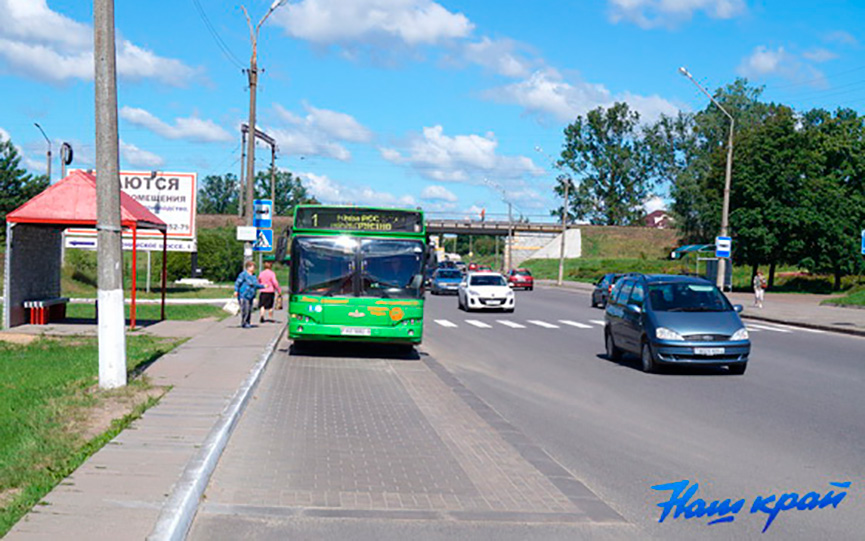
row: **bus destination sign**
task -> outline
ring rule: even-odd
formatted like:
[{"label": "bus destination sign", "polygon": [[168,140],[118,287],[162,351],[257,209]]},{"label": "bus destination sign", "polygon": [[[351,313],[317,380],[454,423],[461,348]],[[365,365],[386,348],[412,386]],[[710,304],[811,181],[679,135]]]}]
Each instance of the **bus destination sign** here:
[{"label": "bus destination sign", "polygon": [[400,233],[419,233],[423,231],[421,213],[412,211],[361,208],[334,207],[302,207],[297,210],[295,229],[317,229],[365,232]]}]

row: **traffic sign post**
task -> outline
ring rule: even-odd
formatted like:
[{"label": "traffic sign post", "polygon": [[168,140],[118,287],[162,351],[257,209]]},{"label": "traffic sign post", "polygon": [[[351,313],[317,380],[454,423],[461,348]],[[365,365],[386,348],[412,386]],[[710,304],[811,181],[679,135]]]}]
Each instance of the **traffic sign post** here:
[{"label": "traffic sign post", "polygon": [[273,201],[269,199],[263,199],[259,200],[255,200],[253,205],[254,209],[253,216],[253,226],[259,229],[268,229],[272,228],[272,221]]},{"label": "traffic sign post", "polygon": [[255,242],[253,249],[254,252],[273,252],[273,229],[258,229]]},{"label": "traffic sign post", "polygon": [[731,256],[732,241],[731,237],[716,236],[716,241],[715,248],[716,246],[715,254],[717,258],[730,258]]},{"label": "traffic sign post", "polygon": [[865,255],[865,229],[863,229],[861,233],[861,251],[862,255]]}]

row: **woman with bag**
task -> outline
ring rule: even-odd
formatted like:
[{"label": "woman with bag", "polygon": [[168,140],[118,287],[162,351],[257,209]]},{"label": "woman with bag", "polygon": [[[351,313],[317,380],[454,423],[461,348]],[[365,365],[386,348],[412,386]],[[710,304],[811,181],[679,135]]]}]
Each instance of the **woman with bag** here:
[{"label": "woman with bag", "polygon": [[240,305],[242,328],[247,328],[251,327],[250,321],[252,309],[252,305],[256,295],[257,290],[265,287],[257,282],[255,275],[255,264],[252,260],[246,262],[244,270],[239,274],[235,282],[235,288],[234,295],[238,298]]},{"label": "woman with bag", "polygon": [[[272,269],[272,262],[264,261],[264,269],[260,274],[257,281],[264,287],[259,297],[260,315],[260,322],[270,321],[274,321],[273,316],[274,303],[276,293],[282,294],[281,288],[275,273]],[[265,310],[268,310],[268,319],[265,319]]]}]

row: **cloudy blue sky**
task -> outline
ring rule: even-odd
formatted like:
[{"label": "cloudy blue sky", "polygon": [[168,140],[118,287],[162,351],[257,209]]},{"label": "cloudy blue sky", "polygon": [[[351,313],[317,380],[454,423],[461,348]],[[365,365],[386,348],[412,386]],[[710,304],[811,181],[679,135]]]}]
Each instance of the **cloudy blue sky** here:
[{"label": "cloudy blue sky", "polygon": [[[710,90],[743,76],[766,87],[764,98],[803,108],[848,106],[865,112],[865,2],[784,0],[293,0],[278,9],[260,31],[258,125],[279,141],[279,166],[299,174],[312,192],[324,202],[416,206],[452,216],[468,216],[485,207],[489,216],[506,210],[491,182],[502,187],[521,213],[540,221],[553,206],[551,157],[561,150],[563,129],[577,114],[623,99],[650,121],[662,113],[705,108],[706,99],[676,68],[685,65]],[[240,2],[220,0],[116,1],[122,169],[194,171],[200,175],[240,171],[240,123],[246,119],[249,94],[242,68],[249,64],[250,38]],[[93,165],[92,0],[0,0],[0,137],[12,137],[33,172],[44,172],[46,143],[32,123],[39,122],[54,143],[55,155],[62,140],[73,144],[78,168]],[[242,0],[254,19],[262,17],[272,0]],[[259,168],[267,166],[270,153],[260,146],[256,161]]]}]

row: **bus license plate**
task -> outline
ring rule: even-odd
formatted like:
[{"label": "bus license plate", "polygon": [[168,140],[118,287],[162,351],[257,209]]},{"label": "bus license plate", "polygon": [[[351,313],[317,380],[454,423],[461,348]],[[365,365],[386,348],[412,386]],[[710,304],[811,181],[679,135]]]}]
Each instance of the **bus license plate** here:
[{"label": "bus license plate", "polygon": [[725,353],[725,349],[722,347],[716,347],[714,348],[694,348],[694,354],[696,355],[711,356],[722,355]]},{"label": "bus license plate", "polygon": [[371,329],[367,328],[347,327],[343,327],[341,330],[341,335],[350,336],[371,336]]}]

